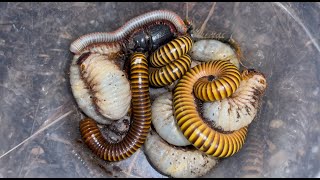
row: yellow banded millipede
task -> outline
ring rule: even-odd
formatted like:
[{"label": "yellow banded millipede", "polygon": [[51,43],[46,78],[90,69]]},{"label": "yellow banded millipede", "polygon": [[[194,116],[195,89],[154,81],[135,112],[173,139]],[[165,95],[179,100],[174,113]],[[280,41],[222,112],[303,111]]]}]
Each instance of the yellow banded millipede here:
[{"label": "yellow banded millipede", "polygon": [[[177,122],[177,123],[185,137],[197,148],[207,154],[217,157],[228,157],[239,151],[243,146],[247,133],[247,126],[230,133],[221,133],[208,126],[201,118],[197,110],[197,106],[194,100],[193,92],[194,86],[200,78],[203,78],[209,76],[219,76],[214,81],[221,79],[227,79],[234,82],[233,83],[238,89],[239,81],[241,80],[240,73],[235,73],[233,70],[237,68],[229,62],[217,60],[219,61],[211,61],[200,64],[190,69],[177,84],[173,94],[174,112]],[[225,93],[230,90],[232,85],[224,87],[225,83],[219,84],[218,88],[214,86],[208,86],[212,89],[203,90],[199,84],[199,86],[194,94],[201,94],[205,97],[223,97]],[[226,72],[232,72],[230,74]]]},{"label": "yellow banded millipede", "polygon": [[172,62],[173,61],[179,58],[183,55],[187,53],[191,48],[193,44],[193,40],[187,35],[185,35],[177,38],[162,46],[150,56],[150,64],[154,67],[161,67]]},{"label": "yellow banded millipede", "polygon": [[162,46],[150,56],[150,64],[154,67],[161,67],[161,68],[151,73],[149,77],[151,85],[157,87],[165,86],[170,84],[176,80],[182,77],[183,74],[190,68],[191,64],[191,58],[187,53],[191,48],[193,44],[193,40],[187,35],[179,37]]},{"label": "yellow banded millipede", "polygon": [[156,71],[151,72],[149,76],[150,82],[151,85],[157,87],[168,85],[176,80],[181,78],[189,69],[191,65],[191,59],[189,55],[186,54],[169,64],[156,70]]},{"label": "yellow banded millipede", "polygon": [[[199,99],[203,101],[211,101],[220,100],[230,96],[234,93],[239,86],[240,84],[241,79],[240,74],[236,66],[230,66],[229,64],[225,63],[222,61],[211,61],[208,63],[206,63],[202,66],[207,69],[210,69],[212,74],[216,74],[213,76],[214,75],[209,75],[209,81],[208,78],[201,78],[194,84],[194,88],[195,96]],[[212,79],[216,77],[221,77],[214,80]]]},{"label": "yellow banded millipede", "polygon": [[146,58],[144,54],[140,53],[134,53],[131,57],[131,66],[130,71],[131,82],[130,80],[132,95],[132,105],[133,121],[127,134],[121,142],[114,144],[108,143],[103,136],[100,131],[95,121],[89,118],[85,118],[84,120],[80,121],[80,130],[82,137],[84,141],[95,154],[101,158],[108,161],[119,161],[125,159],[129,157],[134,153],[143,145],[150,130],[151,124],[151,108],[149,92],[148,63]]}]

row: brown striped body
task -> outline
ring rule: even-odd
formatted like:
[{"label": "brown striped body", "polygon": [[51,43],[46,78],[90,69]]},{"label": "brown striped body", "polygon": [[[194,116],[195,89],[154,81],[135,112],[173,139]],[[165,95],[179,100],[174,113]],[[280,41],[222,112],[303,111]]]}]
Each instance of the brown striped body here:
[{"label": "brown striped body", "polygon": [[122,141],[116,144],[112,144],[107,142],[101,133],[95,121],[91,119],[87,118],[80,122],[80,129],[82,137],[84,141],[95,154],[101,158],[108,161],[119,161],[125,159],[129,157],[134,153],[143,145],[150,130],[151,122],[151,107],[149,93],[148,65],[146,57],[141,53],[136,53],[131,56],[131,73],[130,71],[131,79],[132,105],[133,121],[127,134]]},{"label": "brown striped body", "polygon": [[[193,92],[193,88],[196,82],[201,78],[212,75],[218,75],[215,73],[219,72],[223,74],[222,71],[236,68],[233,64],[223,61],[214,61],[210,62],[203,63],[194,67],[187,72],[178,83],[174,91],[174,95],[173,99],[174,105],[174,111],[177,123],[184,135],[195,147],[207,154],[217,157],[228,157],[234,154],[239,151],[242,147],[244,143],[247,133],[247,127],[242,128],[236,131],[229,133],[221,133],[213,129],[206,124],[202,119],[199,114],[197,110],[197,106],[194,100]],[[221,86],[217,88],[218,92],[216,92],[220,94],[223,88]],[[222,77],[229,76],[230,75],[225,75]]]}]

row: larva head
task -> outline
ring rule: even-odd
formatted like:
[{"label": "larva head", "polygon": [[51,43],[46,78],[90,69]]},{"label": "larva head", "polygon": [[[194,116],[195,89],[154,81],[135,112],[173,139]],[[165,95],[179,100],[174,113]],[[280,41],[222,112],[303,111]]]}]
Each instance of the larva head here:
[{"label": "larva head", "polygon": [[264,92],[267,86],[267,82],[264,74],[254,69],[246,69],[242,72],[241,77],[242,75],[242,80],[246,81],[250,84],[256,89],[260,91],[261,93],[265,93]]}]

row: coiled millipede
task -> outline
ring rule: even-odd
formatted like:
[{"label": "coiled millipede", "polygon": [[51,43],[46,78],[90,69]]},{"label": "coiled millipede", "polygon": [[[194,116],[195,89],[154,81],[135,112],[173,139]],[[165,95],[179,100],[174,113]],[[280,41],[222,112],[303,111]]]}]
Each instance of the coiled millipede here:
[{"label": "coiled millipede", "polygon": [[[232,86],[229,82],[234,81],[232,84],[238,86],[241,79],[239,73],[234,65],[228,62],[219,60],[217,61],[211,61],[200,64],[190,69],[182,78],[178,83],[174,91],[173,100],[174,111],[177,123],[186,138],[197,148],[207,154],[217,157],[228,157],[239,151],[245,140],[247,132],[247,126],[236,131],[229,133],[221,133],[209,127],[201,118],[197,110],[193,95],[193,88],[199,79],[208,76],[218,76],[214,81],[218,85],[216,88],[215,83],[211,83],[212,85],[201,86],[196,90],[195,94],[202,94],[205,99],[219,99],[227,96],[228,92],[233,91]],[[229,79],[225,82],[220,81],[220,79]],[[201,87],[207,87],[205,91]]]},{"label": "coiled millipede", "polygon": [[178,79],[179,79],[187,72],[191,65],[191,58],[187,53],[191,48],[193,44],[193,40],[187,35],[179,37],[162,46],[150,56],[150,64],[155,67],[162,67],[155,71],[151,72],[149,77],[151,85],[157,87],[168,85]]},{"label": "coiled millipede", "polygon": [[[240,74],[236,67],[236,66],[223,63],[222,61],[211,61],[208,63],[206,63],[199,67],[210,69],[213,74],[215,74],[216,75],[211,75],[210,74],[208,78],[201,78],[195,82],[194,87],[195,96],[199,99],[203,101],[211,101],[220,100],[230,96],[234,93],[239,86],[240,84],[241,79]],[[212,81],[213,78],[216,78],[213,76],[219,76],[221,77]]]},{"label": "coiled millipede", "polygon": [[84,141],[95,154],[101,158],[108,161],[119,161],[125,159],[129,157],[134,153],[143,145],[150,130],[151,124],[151,107],[149,93],[148,65],[146,57],[141,53],[134,53],[131,57],[131,64],[130,71],[131,82],[130,80],[132,95],[132,108],[133,118],[132,123],[129,130],[127,134],[122,141],[116,144],[111,144],[107,142],[101,133],[95,121],[91,119],[86,118],[80,122],[80,130],[82,137]]},{"label": "coiled millipede", "polygon": [[154,22],[160,20],[166,20],[172,23],[175,27],[179,33],[184,34],[187,32],[187,27],[182,19],[175,13],[171,11],[165,10],[155,10],[157,11],[152,11],[141,15],[134,18],[124,24],[123,26],[116,30],[111,32],[102,32],[92,33],[84,35],[73,41],[70,47],[70,51],[76,54],[81,53],[82,50],[89,45],[95,43],[100,43],[113,42],[118,41],[124,39],[128,35],[134,30],[148,23]]}]

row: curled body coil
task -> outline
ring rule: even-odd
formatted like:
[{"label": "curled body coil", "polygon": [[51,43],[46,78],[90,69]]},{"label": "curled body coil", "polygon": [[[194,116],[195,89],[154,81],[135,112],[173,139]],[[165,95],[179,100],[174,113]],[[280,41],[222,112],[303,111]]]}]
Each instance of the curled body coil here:
[{"label": "curled body coil", "polygon": [[187,53],[191,48],[193,44],[193,40],[187,35],[179,37],[162,46],[150,56],[150,64],[155,67],[161,67],[155,71],[151,72],[149,77],[150,81],[150,85],[157,87],[165,86],[170,84],[180,78],[187,72],[191,65],[191,58]]},{"label": "curled body coil", "polygon": [[150,62],[151,66],[156,67],[161,67],[172,62],[173,61],[180,58],[180,57],[188,52],[191,48],[193,44],[193,40],[187,35],[185,35],[177,38],[162,46],[155,52],[151,55],[150,60]]},{"label": "curled body coil", "polygon": [[143,14],[132,19],[123,25],[123,26],[116,30],[112,32],[100,32],[87,34],[80,37],[73,42],[72,43],[70,47],[70,51],[76,54],[80,53],[85,47],[91,44],[96,43],[109,42],[113,42],[121,40],[131,33],[134,29],[138,28],[148,23],[153,22],[159,20],[166,20],[172,23],[176,28],[179,33],[184,34],[187,32],[187,27],[181,18],[175,13],[171,11],[163,10],[155,10],[157,11],[153,11]]},{"label": "curled body coil", "polygon": [[256,71],[252,69],[245,69],[241,74],[242,80],[239,87],[237,89],[230,97],[220,100],[212,102],[205,102],[203,105],[203,117],[209,122],[211,121],[215,127],[220,127],[224,131],[232,131],[237,130],[241,128],[250,124],[256,116],[259,108],[261,104],[262,97],[267,87],[267,81],[264,75],[260,72]]},{"label": "curled body coil", "polygon": [[132,123],[129,130],[127,134],[122,141],[116,144],[112,144],[107,142],[101,133],[95,121],[91,119],[87,118],[81,121],[80,122],[80,130],[82,137],[84,141],[95,154],[101,158],[108,161],[119,161],[125,159],[129,157],[139,149],[144,143],[150,130],[151,122],[151,106],[149,94],[148,66],[148,63],[145,56],[141,53],[136,53],[131,56],[131,73],[130,71],[131,79],[132,103],[132,108],[133,118]]},{"label": "curled body coil", "polygon": [[191,65],[191,60],[190,56],[186,54],[187,55],[184,55],[178,59],[167,65],[158,69],[155,71],[151,72],[149,76],[151,86],[160,87],[167,85],[168,85],[178,79],[179,79],[187,72]]},{"label": "curled body coil", "polygon": [[[209,75],[209,81],[208,78],[201,78],[194,84],[194,88],[195,96],[199,99],[203,101],[211,101],[220,100],[230,96],[234,93],[239,86],[240,84],[241,79],[240,74],[237,68],[233,64],[231,67],[230,63],[223,63],[227,61],[211,61],[207,63],[206,63],[198,67],[202,67],[205,69],[210,69],[211,73],[215,75]],[[210,78],[216,78],[214,79],[210,80],[212,79]]]},{"label": "curled body coil", "polygon": [[[239,151],[242,147],[244,143],[247,133],[247,126],[235,131],[228,133],[221,133],[213,129],[206,124],[202,119],[199,114],[197,110],[197,106],[194,100],[193,91],[194,84],[201,78],[212,75],[217,75],[217,72],[225,71],[229,69],[237,68],[232,64],[225,61],[217,61],[213,61],[200,64],[190,69],[182,78],[178,83],[174,91],[173,97],[174,107],[174,112],[178,125],[186,138],[197,148],[207,154],[217,157],[228,157]],[[223,89],[220,85],[217,89],[219,94]]]}]

